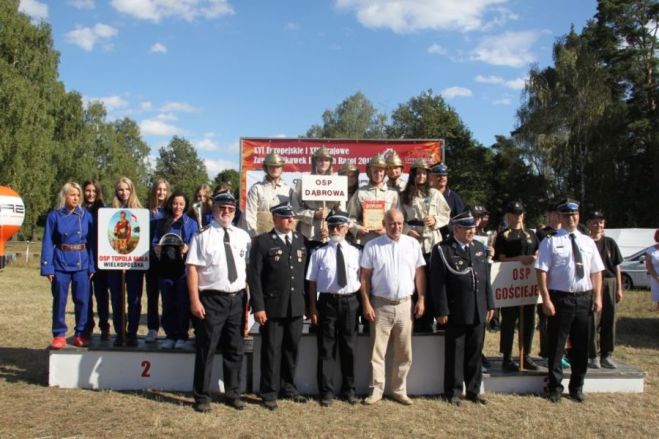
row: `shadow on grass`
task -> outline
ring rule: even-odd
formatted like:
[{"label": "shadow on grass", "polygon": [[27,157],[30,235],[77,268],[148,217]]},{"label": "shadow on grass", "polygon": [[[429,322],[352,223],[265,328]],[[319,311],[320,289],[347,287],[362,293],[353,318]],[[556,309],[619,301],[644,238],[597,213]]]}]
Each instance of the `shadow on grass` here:
[{"label": "shadow on grass", "polygon": [[617,320],[616,333],[616,344],[620,344],[638,348],[651,349],[659,349],[659,339],[656,334],[659,334],[659,318],[636,318],[624,317]]},{"label": "shadow on grass", "polygon": [[[176,392],[168,392],[151,389],[140,391],[120,391],[119,393],[127,394],[144,398],[145,399],[161,403],[166,403],[177,406],[187,406],[192,408],[194,400],[192,393]],[[261,399],[252,394],[244,394],[240,397],[246,404],[261,405],[262,403]],[[224,394],[212,394],[211,396],[213,404],[225,404],[226,402]]]},{"label": "shadow on grass", "polygon": [[0,378],[12,383],[21,382],[43,386],[47,386],[48,382],[48,352],[44,349],[14,348],[8,348],[0,347]]}]

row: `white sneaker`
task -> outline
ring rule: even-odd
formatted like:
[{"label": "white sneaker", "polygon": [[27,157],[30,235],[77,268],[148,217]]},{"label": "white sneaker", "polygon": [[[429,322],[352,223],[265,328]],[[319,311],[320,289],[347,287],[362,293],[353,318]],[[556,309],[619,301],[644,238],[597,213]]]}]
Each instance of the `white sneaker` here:
[{"label": "white sneaker", "polygon": [[171,339],[167,338],[169,339],[166,339],[160,344],[160,348],[163,349],[174,349],[176,342],[175,340]]},{"label": "white sneaker", "polygon": [[176,340],[174,348],[177,349],[184,349],[188,348],[188,344],[187,340],[181,339],[177,339],[179,340]]},{"label": "white sneaker", "polygon": [[148,343],[153,343],[156,341],[157,337],[157,331],[152,329],[150,329],[147,334],[145,338],[145,342]]}]

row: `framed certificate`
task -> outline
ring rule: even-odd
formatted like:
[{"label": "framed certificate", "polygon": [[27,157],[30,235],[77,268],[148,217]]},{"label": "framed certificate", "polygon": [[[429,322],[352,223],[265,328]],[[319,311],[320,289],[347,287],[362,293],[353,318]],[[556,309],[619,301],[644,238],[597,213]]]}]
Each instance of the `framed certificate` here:
[{"label": "framed certificate", "polygon": [[385,210],[385,200],[364,200],[362,203],[363,225],[370,230],[377,230],[382,229]]}]

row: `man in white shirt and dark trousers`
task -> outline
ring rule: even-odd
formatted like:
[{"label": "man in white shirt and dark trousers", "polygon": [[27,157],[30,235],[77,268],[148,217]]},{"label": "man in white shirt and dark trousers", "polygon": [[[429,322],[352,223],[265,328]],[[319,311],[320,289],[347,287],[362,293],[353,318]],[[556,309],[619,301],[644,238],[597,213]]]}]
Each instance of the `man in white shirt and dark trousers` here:
[{"label": "man in white shirt and dark trousers", "polygon": [[357,403],[354,380],[356,338],[357,334],[356,319],[359,306],[358,294],[360,287],[359,273],[360,251],[348,243],[345,238],[350,220],[346,212],[332,212],[326,220],[330,239],[328,243],[318,248],[312,253],[307,271],[308,288],[309,314],[312,324],[319,326],[318,335],[318,385],[321,398],[320,405],[326,407],[331,406],[335,393],[333,382],[335,373],[337,343],[340,356],[342,381],[341,396],[352,405]]},{"label": "man in white shirt and dark trousers", "polygon": [[246,263],[251,243],[249,235],[243,230],[232,225],[236,207],[236,199],[228,192],[215,195],[212,209],[214,220],[192,238],[186,262],[188,271],[187,281],[191,310],[196,331],[196,349],[193,385],[194,409],[200,412],[210,412],[210,387],[214,355],[221,339],[222,343],[223,378],[227,403],[238,410],[244,409],[244,403],[240,398],[240,374],[243,357],[243,325],[244,311],[243,298],[246,286]]},{"label": "man in white shirt and dark trousers", "polygon": [[543,310],[548,317],[548,397],[553,402],[559,402],[563,393],[561,360],[568,336],[573,344],[570,353],[571,372],[569,391],[571,398],[578,402],[584,402],[583,387],[588,364],[589,320],[593,312],[600,312],[602,303],[601,294],[602,272],[605,268],[594,241],[578,231],[579,217],[579,206],[575,201],[567,200],[556,206],[560,216],[562,227],[555,235],[544,240],[541,244],[535,265],[540,293],[543,300]]},{"label": "man in white shirt and dark trousers", "polygon": [[[426,282],[424,266],[425,262],[420,245],[416,239],[403,234],[404,218],[400,209],[387,210],[383,222],[386,234],[369,241],[364,248],[361,260],[361,289],[362,311],[365,317],[371,324],[371,364],[372,368],[371,393],[363,402],[368,405],[374,404],[382,399],[385,388],[385,359],[388,343],[391,338],[393,351],[391,397],[402,404],[410,406],[413,402],[407,395],[406,381],[412,362],[412,333],[413,317],[420,318],[424,312]],[[415,306],[410,299],[416,288],[418,299]]]}]

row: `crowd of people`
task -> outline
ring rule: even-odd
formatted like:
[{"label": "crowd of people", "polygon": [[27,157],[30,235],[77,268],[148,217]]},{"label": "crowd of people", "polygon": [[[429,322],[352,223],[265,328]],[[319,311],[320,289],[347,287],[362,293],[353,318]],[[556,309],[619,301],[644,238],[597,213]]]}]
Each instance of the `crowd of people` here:
[{"label": "crowd of people", "polygon": [[[56,208],[46,217],[40,273],[51,281],[53,298],[52,350],[67,346],[65,314],[69,288],[75,305],[74,346],[87,347],[95,325],[94,302],[102,341],[110,341],[110,302],[115,346],[137,347],[144,283],[147,291],[147,343],[160,342],[161,349],[191,348],[190,328],[195,330],[194,409],[209,412],[212,363],[216,350],[221,350],[227,403],[238,410],[245,407],[240,395],[240,371],[243,359],[244,311],[248,301],[261,335],[260,394],[265,408],[276,410],[278,397],[306,403],[294,383],[300,337],[307,317],[318,339],[318,385],[321,406],[330,406],[337,396],[356,405],[355,368],[356,338],[359,330],[370,335],[371,391],[362,402],[371,406],[383,398],[385,390],[385,355],[392,348],[391,398],[405,405],[414,404],[407,394],[407,376],[413,361],[412,333],[445,330],[444,396],[450,404],[461,405],[464,384],[467,400],[477,404],[488,403],[480,394],[483,369],[489,365],[482,353],[486,329],[499,328],[503,371],[539,370],[538,360],[532,357],[536,312],[540,331],[540,357],[547,361],[549,400],[561,400],[563,367],[568,360],[572,369],[569,392],[574,401],[584,402],[583,383],[587,368],[616,368],[612,355],[615,343],[615,307],[624,296],[619,267],[622,260],[616,242],[604,235],[605,215],[600,211],[588,213],[585,232],[579,231],[580,205],[569,199],[548,205],[545,224],[534,232],[526,227],[522,202],[511,200],[505,207],[505,223],[496,231],[487,231],[488,211],[480,206],[466,206],[460,196],[448,187],[448,167],[443,163],[431,165],[421,158],[410,165],[407,183],[400,178],[405,165],[396,152],[372,157],[366,168],[368,183],[359,187],[359,170],[353,163],[342,164],[337,173],[348,177],[348,201],[308,201],[303,198],[301,186],[289,187],[282,178],[284,159],[272,152],[263,160],[264,179],[249,188],[243,215],[227,184],[212,190],[204,183],[196,189],[193,204],[163,178],[154,179],[149,196],[151,259],[149,271],[99,270],[96,260],[98,210],[103,207],[142,208],[130,179],[121,176],[116,182],[111,203],[106,204],[101,186],[94,180],[63,185]],[[535,268],[543,304],[495,309],[490,278],[491,261],[516,261]],[[323,146],[311,156],[312,174],[333,175],[334,159]],[[647,257],[654,295],[658,287],[657,249]],[[522,321],[519,365],[513,358],[513,338],[518,321]],[[334,387],[335,368],[341,367],[341,387]],[[166,338],[157,339],[161,325]]]}]

